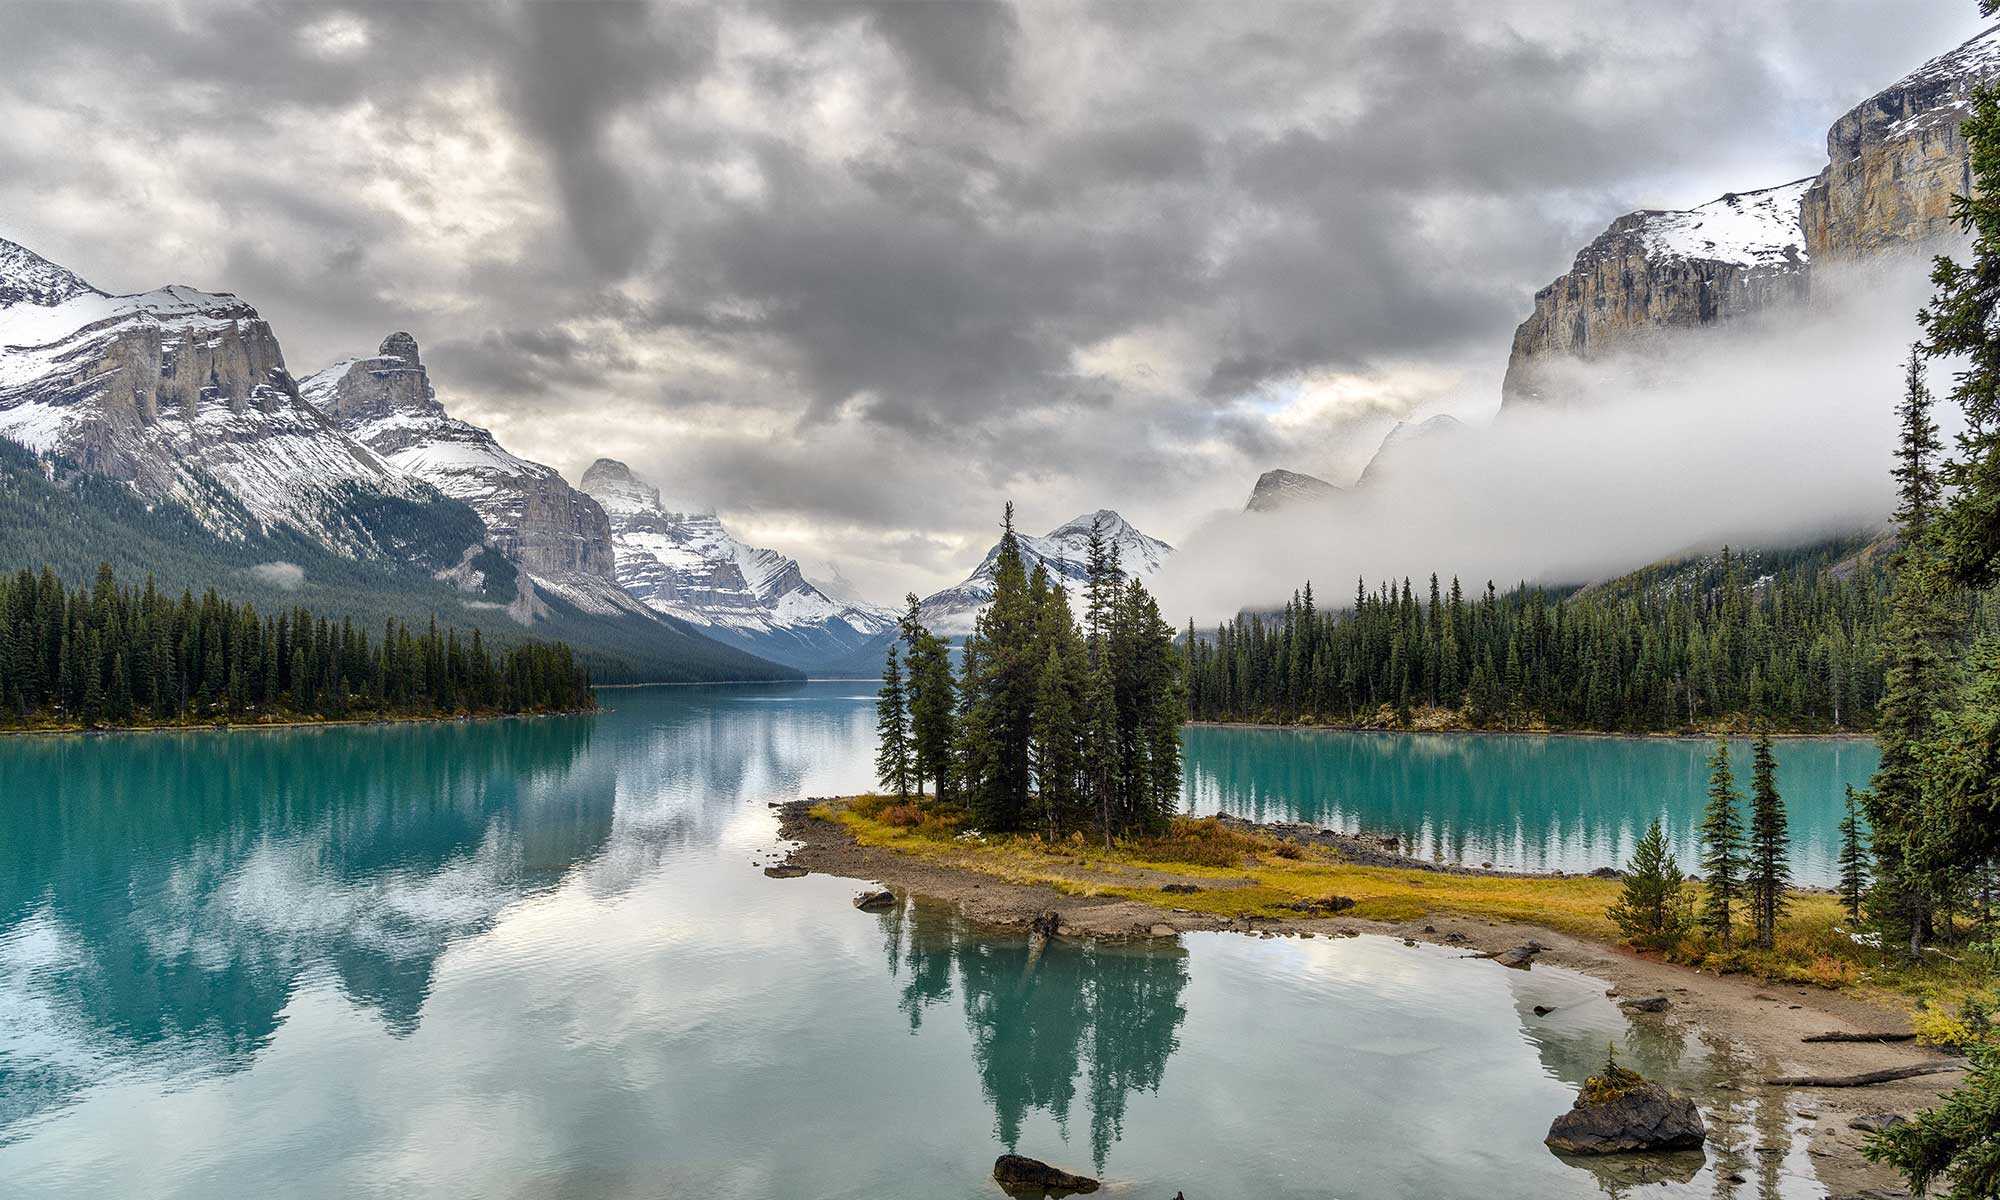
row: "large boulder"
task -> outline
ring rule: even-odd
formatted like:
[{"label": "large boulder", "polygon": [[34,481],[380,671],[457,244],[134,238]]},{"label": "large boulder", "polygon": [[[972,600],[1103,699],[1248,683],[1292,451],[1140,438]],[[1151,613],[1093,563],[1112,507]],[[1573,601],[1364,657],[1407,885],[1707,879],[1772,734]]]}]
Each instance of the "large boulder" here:
[{"label": "large boulder", "polygon": [[1588,1084],[1571,1109],[1556,1118],[1544,1143],[1560,1154],[1586,1155],[1695,1149],[1704,1145],[1706,1128],[1694,1103],[1655,1083],[1641,1083],[1595,1099]]},{"label": "large boulder", "polygon": [[1063,1171],[1038,1160],[1014,1154],[1003,1154],[996,1159],[993,1169],[993,1178],[1008,1193],[1020,1196],[1062,1196],[1099,1191],[1100,1184],[1097,1180]]}]

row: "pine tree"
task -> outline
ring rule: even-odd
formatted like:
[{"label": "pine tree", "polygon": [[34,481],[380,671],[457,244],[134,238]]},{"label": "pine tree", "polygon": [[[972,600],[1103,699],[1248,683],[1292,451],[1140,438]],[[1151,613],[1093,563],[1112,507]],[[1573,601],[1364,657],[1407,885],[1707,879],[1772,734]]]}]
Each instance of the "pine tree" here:
[{"label": "pine tree", "polygon": [[882,684],[877,701],[877,726],[879,745],[876,761],[877,785],[903,798],[909,797],[912,771],[909,720],[901,667],[896,644],[892,642],[887,650]]},{"label": "pine tree", "polygon": [[1753,909],[1758,946],[1768,950],[1774,947],[1777,924],[1787,905],[1786,891],[1790,882],[1789,866],[1790,842],[1786,809],[1776,786],[1776,764],[1769,732],[1761,733],[1754,750],[1751,812],[1747,859],[1748,875],[1746,880]]},{"label": "pine tree", "polygon": [[1724,951],[1733,947],[1733,906],[1742,898],[1743,838],[1739,807],[1741,799],[1734,782],[1726,739],[1718,737],[1710,765],[1709,797],[1701,826],[1702,860],[1705,900],[1701,915],[1702,926],[1719,939]]},{"label": "pine tree", "polygon": [[1676,947],[1694,922],[1681,868],[1667,848],[1660,820],[1656,819],[1635,846],[1632,859],[1628,862],[1622,896],[1607,913],[1629,943],[1642,948],[1666,951]]},{"label": "pine tree", "polygon": [[1914,351],[1906,368],[1905,393],[1897,409],[1900,431],[1895,475],[1900,499],[1894,515],[1901,546],[1892,560],[1891,604],[1884,634],[1886,667],[1876,733],[1881,760],[1866,797],[1877,870],[1871,905],[1886,943],[1900,941],[1913,961],[1929,931],[1938,871],[1933,845],[1927,845],[1921,772],[1924,749],[1938,733],[1940,711],[1952,694],[1954,645],[1958,636],[1957,595],[1945,567],[1934,522],[1939,494],[1936,461],[1940,446],[1920,362]]},{"label": "pine tree", "polygon": [[1838,861],[1839,869],[1838,894],[1850,920],[1857,923],[1861,920],[1863,903],[1869,879],[1869,855],[1860,824],[1860,803],[1852,785],[1847,785],[1845,797],[1845,814],[1839,826],[1841,845]]},{"label": "pine tree", "polygon": [[910,721],[911,769],[915,793],[922,795],[926,778],[931,781],[935,795],[944,800],[955,796],[954,762],[956,755],[956,695],[947,643],[924,625],[920,618],[918,598],[912,593],[906,597],[907,608],[899,628],[907,649],[906,703]]}]

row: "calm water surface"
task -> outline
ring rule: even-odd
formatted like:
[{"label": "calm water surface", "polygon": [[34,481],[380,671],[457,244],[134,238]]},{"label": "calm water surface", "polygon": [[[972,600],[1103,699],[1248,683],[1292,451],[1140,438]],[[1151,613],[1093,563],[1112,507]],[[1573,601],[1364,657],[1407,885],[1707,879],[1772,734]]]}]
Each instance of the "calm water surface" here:
[{"label": "calm water surface", "polygon": [[[1311,822],[1340,830],[1398,834],[1411,849],[1433,859],[1527,870],[1583,871],[1627,862],[1637,839],[1658,816],[1684,869],[1695,870],[1698,825],[1707,790],[1712,743],[1698,740],[1498,735],[1419,735],[1329,731],[1195,727],[1186,731],[1188,807],[1200,813],[1223,811],[1255,819]],[[1869,740],[1806,739],[1776,742],[1777,778],[1793,834],[1793,876],[1798,883],[1828,887],[1835,882],[1845,785],[1864,789],[1879,760],[1875,744]],[[1740,791],[1749,792],[1752,746],[1737,741],[1731,755]]]},{"label": "calm water surface", "polygon": [[[1102,1173],[1130,1197],[1583,1197],[1624,1190],[1617,1172],[1558,1161],[1539,1140],[1611,1041],[1644,1070],[1727,1102],[1712,1114],[1724,1146],[1791,1145],[1789,1155],[1683,1155],[1646,1195],[1821,1195],[1783,1111],[1708,1085],[1749,1068],[1717,1049],[1628,1025],[1589,978],[1553,968],[1521,973],[1381,938],[1299,940],[1192,934],[1176,945],[1029,948],[924,906],[867,916],[850,908],[851,882],[765,879],[776,830],[767,802],[866,786],[873,752],[871,696],[852,683],[794,687],[618,690],[598,717],[350,729],[0,740],[0,1193],[11,1196],[997,1197],[986,1171],[1003,1148]],[[1392,796],[1396,756],[1444,755],[1432,800],[1485,771],[1471,742],[1406,750],[1272,736],[1279,757],[1259,767],[1253,739],[1208,729],[1191,733],[1193,802],[1349,822],[1440,829],[1439,848],[1511,844],[1564,855],[1567,836],[1612,837],[1585,818],[1586,797],[1556,795],[1551,770],[1519,767],[1513,806],[1466,797],[1431,814]],[[1305,763],[1326,752],[1377,765],[1354,775]],[[1605,742],[1592,754],[1658,755],[1655,746]]]}]

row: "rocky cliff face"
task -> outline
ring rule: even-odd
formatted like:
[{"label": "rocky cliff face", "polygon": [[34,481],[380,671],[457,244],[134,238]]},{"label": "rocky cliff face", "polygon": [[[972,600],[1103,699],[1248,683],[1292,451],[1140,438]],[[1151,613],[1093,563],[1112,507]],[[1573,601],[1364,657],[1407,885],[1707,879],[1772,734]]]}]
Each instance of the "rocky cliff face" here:
[{"label": "rocky cliff face", "polygon": [[1757,192],[1729,194],[1687,211],[1646,210],[1622,216],[1578,255],[1570,271],[1536,293],[1534,311],[1516,330],[1503,389],[1503,403],[1563,401],[1548,367],[1567,361],[1595,359],[1615,349],[1629,349],[1661,331],[1706,326],[1804,300],[1809,293],[1808,256],[1798,218],[1799,205],[1812,180],[1802,180]]},{"label": "rocky cliff face", "polygon": [[689,622],[713,638],[734,644],[766,658],[810,672],[845,658],[894,626],[894,614],[882,608],[834,599],[809,581],[796,560],[772,549],[749,546],[732,536],[714,513],[674,511],[664,504],[657,488],[640,479],[622,462],[599,458],[585,473],[580,484],[609,515],[617,551],[617,578],[626,591],[657,612]]},{"label": "rocky cliff face", "polygon": [[300,395],[270,327],[251,306],[231,295],[174,286],[136,295],[112,296],[14,243],[0,240],[0,434],[43,454],[62,455],[90,471],[129,482],[144,496],[183,503],[214,532],[233,537],[286,527],[349,557],[386,557],[440,567],[459,557],[470,514],[350,440]]},{"label": "rocky cliff face", "polygon": [[436,397],[414,337],[398,331],[385,338],[374,356],[338,362],[302,382],[301,394],[350,436],[399,470],[422,479],[475,509],[486,523],[487,542],[538,578],[591,608],[621,607],[619,598],[592,584],[615,584],[616,566],[609,520],[597,502],[567,483],[555,469],[520,458],[502,447],[488,430],[451,417]]},{"label": "rocky cliff face", "polygon": [[1566,403],[1560,366],[1638,347],[1667,330],[1707,327],[1799,304],[1810,296],[1812,270],[1930,242],[1951,234],[1950,197],[1969,188],[1967,149],[1959,130],[1974,86],[2000,77],[2000,26],[1925,65],[1840,118],[1828,132],[1829,165],[1816,177],[1755,192],[1735,193],[1688,211],[1640,211],[1620,218],[1578,255],[1570,271],[1536,294],[1533,311],[1516,331],[1503,388],[1503,405]]},{"label": "rocky cliff face", "polygon": [[1994,29],[1929,62],[1841,117],[1826,135],[1829,161],[1804,197],[1801,215],[1806,248],[1816,261],[1831,262],[1861,258],[1884,249],[1937,239],[1953,233],[1950,197],[1970,191],[1968,148],[1960,131],[1974,87],[2000,76],[2000,29]]}]

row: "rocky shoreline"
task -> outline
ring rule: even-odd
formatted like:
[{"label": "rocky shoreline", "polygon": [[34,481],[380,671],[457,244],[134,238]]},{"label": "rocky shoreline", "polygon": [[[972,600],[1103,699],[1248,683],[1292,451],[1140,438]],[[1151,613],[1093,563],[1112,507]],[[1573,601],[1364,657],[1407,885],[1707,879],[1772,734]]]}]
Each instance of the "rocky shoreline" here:
[{"label": "rocky shoreline", "polygon": [[[1634,1021],[1660,1022],[1693,1037],[1722,1042],[1749,1065],[1747,1081],[1717,1083],[1718,1091],[1767,1090],[1760,1080],[1789,1076],[1833,1075],[1904,1066],[1937,1057],[1909,1043],[1806,1041],[1829,1030],[1897,1029],[1908,1025],[1905,1013],[1848,992],[1717,975],[1638,956],[1628,950],[1531,924],[1445,915],[1409,921],[1372,921],[1338,913],[1301,914],[1294,918],[1237,917],[1168,908],[1118,896],[1077,894],[1040,883],[1016,883],[949,861],[859,844],[844,824],[814,814],[815,805],[838,802],[815,798],[775,805],[779,836],[790,844],[769,874],[781,878],[816,872],[871,883],[902,897],[919,897],[951,905],[969,920],[1003,931],[1052,930],[1057,937],[1112,939],[1170,938],[1196,931],[1232,932],[1255,937],[1347,937],[1373,934],[1455,947],[1500,961],[1533,941],[1540,948],[1526,957],[1582,971],[1602,981]],[[1851,1089],[1777,1088],[1790,1120],[1806,1130],[1806,1147],[1820,1179],[1835,1197],[1897,1198],[1908,1194],[1896,1174],[1866,1161],[1859,1152],[1868,1128],[1926,1107],[1958,1081],[1956,1072]],[[1503,877],[1520,873],[1428,863],[1402,854],[1393,839],[1340,834],[1308,826],[1227,820],[1237,828],[1330,847],[1354,864]],[[1728,1095],[1695,1095],[1704,1108],[1730,1102]],[[1214,882],[1189,876],[1186,888]]]}]

